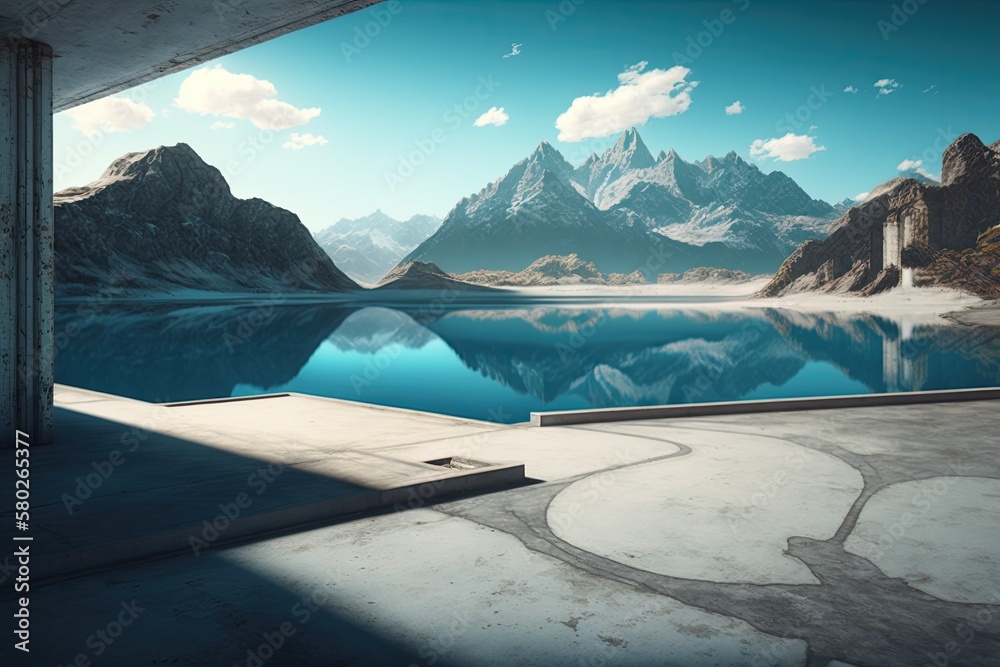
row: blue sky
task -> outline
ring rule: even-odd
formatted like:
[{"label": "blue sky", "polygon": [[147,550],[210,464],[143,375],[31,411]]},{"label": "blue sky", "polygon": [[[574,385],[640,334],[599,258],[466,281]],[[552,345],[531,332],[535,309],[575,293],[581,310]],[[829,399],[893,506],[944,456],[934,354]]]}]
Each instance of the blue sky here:
[{"label": "blue sky", "polygon": [[444,216],[458,200],[483,188],[546,139],[575,164],[611,144],[626,125],[637,125],[651,151],[674,148],[689,161],[734,150],[766,171],[783,170],[813,196],[833,202],[862,193],[895,176],[904,161],[918,162],[931,175],[939,175],[941,149],[960,134],[973,131],[989,144],[1000,138],[1000,64],[994,35],[1000,12],[996,2],[833,0],[804,3],[760,0],[626,2],[622,0],[454,1],[399,0],[294,33],[55,117],[56,189],[92,181],[120,154],[184,141],[225,174],[237,197],[260,197],[293,211],[315,232],[343,217],[359,217],[379,208],[398,219],[425,212]]}]

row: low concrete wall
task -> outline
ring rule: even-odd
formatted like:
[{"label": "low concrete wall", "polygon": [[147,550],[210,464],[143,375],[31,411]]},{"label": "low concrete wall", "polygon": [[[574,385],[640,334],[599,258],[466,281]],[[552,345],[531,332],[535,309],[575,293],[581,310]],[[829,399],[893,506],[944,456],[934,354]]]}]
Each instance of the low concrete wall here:
[{"label": "low concrete wall", "polygon": [[655,406],[538,413],[531,413],[531,425],[539,427],[659,419],[762,413],[925,404],[972,401],[1000,400],[1000,388],[954,390],[808,398]]}]

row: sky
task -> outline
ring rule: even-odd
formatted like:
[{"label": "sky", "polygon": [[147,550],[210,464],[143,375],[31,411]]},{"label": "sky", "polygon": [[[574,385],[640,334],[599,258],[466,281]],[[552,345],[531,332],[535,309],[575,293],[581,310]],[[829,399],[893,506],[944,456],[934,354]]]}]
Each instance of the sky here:
[{"label": "sky", "polygon": [[320,231],[343,217],[358,218],[379,209],[400,220],[419,213],[445,216],[458,202],[494,181],[546,140],[575,165],[610,146],[621,132],[635,125],[651,151],[675,149],[688,162],[734,151],[766,172],[783,170],[812,196],[832,202],[855,197],[911,168],[937,178],[944,148],[962,133],[974,132],[988,144],[1000,139],[1000,68],[995,35],[1000,2],[947,0],[822,0],[791,2],[776,0],[629,1],[393,0],[262,44],[55,116],[55,188],[92,182],[121,154],[185,142],[224,174],[236,196],[261,198],[297,213],[311,231]]}]

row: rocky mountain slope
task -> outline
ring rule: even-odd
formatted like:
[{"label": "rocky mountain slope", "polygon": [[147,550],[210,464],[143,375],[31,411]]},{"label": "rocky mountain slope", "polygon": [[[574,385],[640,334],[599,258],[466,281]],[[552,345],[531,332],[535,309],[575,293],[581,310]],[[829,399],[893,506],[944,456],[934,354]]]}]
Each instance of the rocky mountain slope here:
[{"label": "rocky mountain slope", "polygon": [[453,274],[487,269],[517,272],[542,256],[576,254],[593,262],[599,271],[629,274],[637,270],[653,281],[657,273],[706,266],[740,269],[756,273],[773,271],[801,241],[824,237],[837,211],[824,202],[812,199],[781,171],[765,175],[733,152],[721,159],[710,156],[701,162],[687,163],[674,150],[654,158],[634,129],[623,134],[603,155],[592,154],[583,165],[573,168],[555,148],[545,142],[501,178],[477,194],[459,202],[436,233],[407,256],[405,261],[432,261]]},{"label": "rocky mountain slope", "polygon": [[356,280],[372,284],[377,283],[408,254],[434,233],[441,225],[441,219],[434,216],[417,215],[405,221],[396,220],[378,210],[372,214],[355,220],[341,219],[330,227],[315,235],[316,240],[337,266]]},{"label": "rocky mountain slope", "polygon": [[119,157],[93,184],[63,190],[55,195],[55,279],[59,294],[85,294],[100,290],[114,294],[133,294],[190,289],[217,292],[305,291],[346,292],[359,287],[337,268],[294,214],[259,199],[242,200],[233,196],[221,171],[205,163],[190,146],[183,143]]},{"label": "rocky mountain slope", "polygon": [[784,262],[774,279],[760,294],[770,296],[813,290],[872,293],[899,285],[905,270],[913,269],[915,286],[937,284],[963,289],[994,298],[1000,278],[997,227],[1000,223],[1000,142],[988,148],[976,135],[967,134],[958,138],[944,153],[941,185],[934,185],[907,178],[897,178],[873,190],[864,203],[850,210],[836,223],[829,239],[804,243]]}]

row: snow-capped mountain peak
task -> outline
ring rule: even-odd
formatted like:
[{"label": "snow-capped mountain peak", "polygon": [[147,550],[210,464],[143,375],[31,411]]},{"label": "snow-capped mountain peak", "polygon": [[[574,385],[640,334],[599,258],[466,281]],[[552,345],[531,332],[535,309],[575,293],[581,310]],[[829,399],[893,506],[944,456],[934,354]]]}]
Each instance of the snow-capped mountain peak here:
[{"label": "snow-capped mountain peak", "polygon": [[812,199],[787,176],[778,172],[766,175],[732,151],[721,159],[710,155],[703,162],[687,163],[672,149],[655,159],[635,129],[621,134],[614,145],[599,156],[591,154],[583,164],[573,169],[556,149],[544,141],[524,160],[478,194],[460,203],[449,215],[438,233],[407,256],[406,261],[434,261],[447,271],[508,270],[519,271],[543,254],[564,255],[574,252],[608,272],[632,272],[644,264],[642,257],[661,244],[669,245],[673,254],[669,265],[680,271],[700,265],[760,272],[774,271],[791,250],[805,239],[824,237],[832,207]]}]

